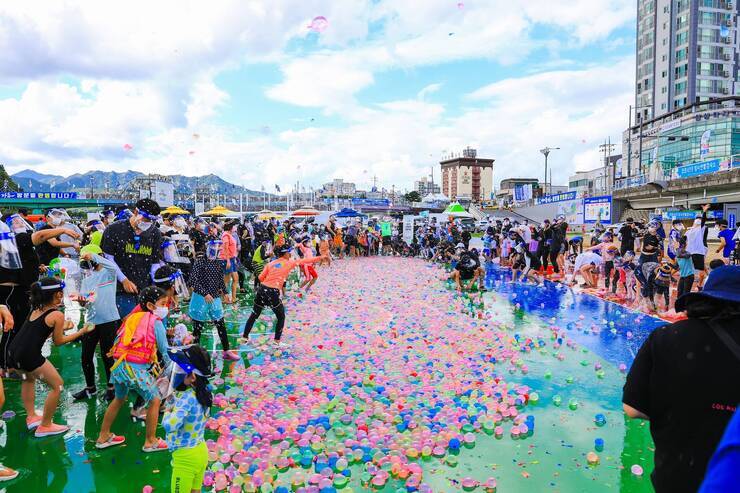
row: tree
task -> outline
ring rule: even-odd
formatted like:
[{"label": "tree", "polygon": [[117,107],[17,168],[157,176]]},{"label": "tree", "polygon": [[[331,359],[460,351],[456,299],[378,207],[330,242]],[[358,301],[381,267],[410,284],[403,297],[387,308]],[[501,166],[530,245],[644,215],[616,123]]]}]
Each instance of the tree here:
[{"label": "tree", "polygon": [[5,170],[4,165],[0,165],[0,186],[4,192],[11,191],[21,191],[20,187],[15,183]]},{"label": "tree", "polygon": [[405,200],[409,202],[421,202],[422,198],[419,192],[414,190],[414,191],[409,192],[404,195]]}]

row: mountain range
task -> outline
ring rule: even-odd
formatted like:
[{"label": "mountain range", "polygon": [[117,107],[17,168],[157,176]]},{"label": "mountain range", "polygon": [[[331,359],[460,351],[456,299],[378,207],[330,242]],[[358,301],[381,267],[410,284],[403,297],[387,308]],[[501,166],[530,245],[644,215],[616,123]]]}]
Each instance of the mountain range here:
[{"label": "mountain range", "polygon": [[[91,171],[86,173],[67,176],[40,173],[31,169],[25,169],[10,176],[24,191],[39,192],[56,192],[89,191],[92,186],[95,191],[121,189],[125,189],[135,178],[146,176],[145,173],[130,170],[123,172]],[[233,195],[242,193],[252,195],[262,194],[262,192],[249,189],[226,181],[214,174],[192,177],[180,175],[169,175],[174,185],[176,194],[191,194],[199,190],[206,189],[212,193]]]}]

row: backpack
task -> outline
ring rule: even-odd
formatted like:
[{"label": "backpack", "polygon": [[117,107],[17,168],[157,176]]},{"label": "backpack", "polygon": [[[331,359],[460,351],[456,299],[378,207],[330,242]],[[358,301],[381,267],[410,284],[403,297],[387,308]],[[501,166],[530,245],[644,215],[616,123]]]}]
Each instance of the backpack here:
[{"label": "backpack", "polygon": [[124,319],[118,331],[113,347],[108,355],[116,360],[111,369],[115,369],[119,364],[125,361],[130,363],[145,364],[155,363],[157,359],[157,348],[155,330],[154,326],[157,319],[152,313],[145,311],[140,311],[132,313]]}]

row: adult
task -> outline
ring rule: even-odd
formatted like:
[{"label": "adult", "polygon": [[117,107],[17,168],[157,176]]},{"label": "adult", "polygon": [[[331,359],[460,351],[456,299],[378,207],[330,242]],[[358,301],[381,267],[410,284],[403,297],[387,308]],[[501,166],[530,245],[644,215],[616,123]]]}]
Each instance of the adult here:
[{"label": "adult", "polygon": [[158,262],[162,236],[155,224],[161,209],[157,202],[147,198],[137,201],[132,216],[127,220],[117,221],[104,230],[101,247],[106,257],[115,262],[119,269],[117,276],[118,281],[116,303],[120,317],[124,318],[133,310],[137,303],[137,295],[140,290],[152,283],[150,275],[152,266]]},{"label": "adult", "polygon": [[208,236],[206,232],[207,228],[207,221],[202,218],[196,218],[193,223],[193,227],[189,232],[189,236],[193,246],[193,252],[194,258],[205,255],[206,251],[206,244],[208,240]]},{"label": "adult", "polygon": [[699,488],[711,455],[717,446],[740,398],[740,386],[735,384],[740,378],[740,333],[737,322],[740,312],[740,266],[724,266],[712,271],[703,291],[685,294],[677,300],[676,311],[686,310],[688,319],[659,328],[652,332],[640,348],[627,377],[623,395],[623,407],[629,417],[649,420],[651,433],[655,446],[655,468],[651,476],[656,493],[695,492]]},{"label": "adult", "polygon": [[451,277],[455,282],[458,290],[461,291],[475,285],[477,280],[480,291],[485,291],[485,272],[481,265],[478,253],[474,250],[468,250],[463,243],[458,243],[456,248],[458,257],[457,263]]},{"label": "adult", "polygon": [[638,261],[638,265],[642,265],[651,262],[659,262],[662,254],[662,242],[658,235],[659,224],[655,221],[651,221],[647,227],[647,231],[643,236],[641,253]]},{"label": "adult", "polygon": [[560,274],[563,264],[563,260],[562,256],[567,246],[567,233],[568,225],[563,215],[559,215],[553,227],[553,241],[550,247],[550,261],[556,274]]},{"label": "adult", "polygon": [[[41,265],[48,266],[54,259],[59,257],[63,248],[68,248],[79,251],[80,245],[78,241],[79,235],[76,240],[73,235],[68,231],[63,230],[60,234],[49,236],[47,239],[36,246],[36,251]],[[39,229],[39,231],[51,230],[52,229],[61,228],[65,222],[65,217],[66,213],[63,210],[54,208],[46,212],[46,224]],[[62,241],[61,234],[64,234],[70,238],[68,241]]]},{"label": "adult", "polygon": [[634,219],[631,217],[627,217],[624,225],[619,229],[618,233],[620,240],[620,255],[624,256],[627,251],[635,251],[635,230]]},{"label": "adult", "polygon": [[707,212],[710,206],[709,204],[705,204],[702,209],[702,214],[700,218],[696,218],[691,228],[686,231],[687,243],[687,252],[691,255],[694,266],[697,273],[699,290],[703,286],[706,273],[705,259],[707,251],[707,243],[706,239],[707,233],[706,223],[707,217]]},{"label": "adult", "polygon": [[673,220],[671,229],[668,238],[667,250],[667,254],[671,260],[675,260],[678,251],[680,239],[683,237],[683,232],[685,228],[681,220],[675,219],[677,220]]},{"label": "adult", "polygon": [[716,253],[721,253],[723,259],[726,264],[729,264],[730,256],[736,246],[736,239],[734,241],[735,231],[728,228],[728,222],[723,219],[718,221],[719,230],[718,237],[720,240],[720,244],[716,250]]}]

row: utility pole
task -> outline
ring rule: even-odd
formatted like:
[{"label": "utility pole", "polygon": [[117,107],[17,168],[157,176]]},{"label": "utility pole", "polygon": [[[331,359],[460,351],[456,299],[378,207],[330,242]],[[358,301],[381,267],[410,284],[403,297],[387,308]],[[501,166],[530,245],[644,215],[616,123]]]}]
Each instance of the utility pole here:
[{"label": "utility pole", "polygon": [[609,164],[611,153],[614,149],[615,145],[610,143],[610,136],[607,141],[605,139],[605,143],[599,146],[599,150],[604,153],[604,168],[603,189],[605,193],[609,194],[608,177],[609,173],[608,173],[610,162]]}]

